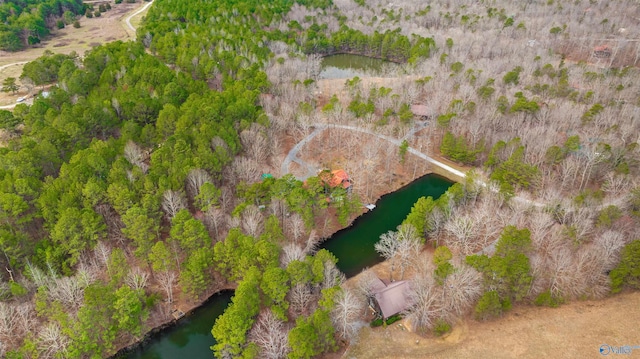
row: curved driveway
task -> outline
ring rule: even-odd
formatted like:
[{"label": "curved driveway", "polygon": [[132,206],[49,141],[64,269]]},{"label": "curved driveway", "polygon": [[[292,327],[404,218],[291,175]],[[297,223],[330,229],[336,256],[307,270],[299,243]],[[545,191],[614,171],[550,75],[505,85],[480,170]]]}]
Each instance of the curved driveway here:
[{"label": "curved driveway", "polygon": [[130,21],[132,17],[133,17],[139,14],[144,11],[150,6],[152,5],[153,1],[150,1],[142,7],[127,17],[125,21],[127,25],[134,33],[134,39],[136,35],[136,28],[134,28]]},{"label": "curved driveway", "polygon": [[[402,143],[401,140],[388,136],[380,134],[370,130],[354,126],[334,124],[320,124],[315,126],[315,130],[308,135],[294,146],[290,151],[283,162],[281,168],[281,173],[284,174],[288,173],[291,162],[295,162],[311,169],[313,168],[305,162],[298,158],[298,153],[302,146],[303,146],[316,136],[322,131],[330,127],[344,129],[368,134],[385,140],[399,147]],[[445,164],[423,153],[412,147],[408,147],[408,152],[413,154],[425,160],[430,163],[443,169],[449,173],[459,177],[463,178],[467,175],[463,172]],[[315,173],[311,172],[311,176]]]}]

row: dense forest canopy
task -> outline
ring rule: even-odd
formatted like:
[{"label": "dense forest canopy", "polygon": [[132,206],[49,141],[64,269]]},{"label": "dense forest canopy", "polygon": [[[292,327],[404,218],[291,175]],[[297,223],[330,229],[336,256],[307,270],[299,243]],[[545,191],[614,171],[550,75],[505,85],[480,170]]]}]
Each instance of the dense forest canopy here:
[{"label": "dense forest canopy", "polygon": [[61,19],[68,24],[72,23],[75,19],[76,15],[84,14],[85,8],[81,0],[8,0],[0,3],[0,50],[11,51],[15,51],[23,49],[27,46],[39,43],[43,38],[49,34],[51,29],[56,25],[56,21]]},{"label": "dense forest canopy", "polygon": [[[346,225],[360,210],[360,198],[373,201],[393,184],[397,173],[424,174],[427,165],[415,153],[437,154],[477,169],[439,199],[420,198],[401,227],[384,234],[375,248],[397,268],[412,281],[411,305],[405,312],[417,330],[445,332],[458,318],[472,311],[482,320],[498,315],[520,301],[553,306],[574,298],[596,297],[638,285],[637,236],[640,219],[637,72],[638,51],[624,36],[635,36],[632,17],[621,18],[604,1],[582,10],[581,5],[545,1],[518,3],[429,4],[408,0],[391,5],[381,1],[317,0],[238,0],[216,1],[155,0],[139,30],[136,42],[101,45],[81,56],[48,53],[25,66],[21,77],[44,90],[30,105],[18,104],[13,112],[0,110],[0,127],[12,137],[0,151],[0,263],[0,353],[9,357],[103,357],[140,338],[146,330],[167,320],[173,302],[194,303],[221,288],[237,287],[232,303],[211,329],[217,343],[212,349],[220,357],[308,358],[332,350],[357,336],[366,299],[372,295],[373,272],[365,271],[355,287],[345,287],[334,256],[316,246],[329,229]],[[0,46],[13,50],[46,33],[47,20],[82,10],[79,3],[47,2],[20,5],[6,1],[0,5]],[[346,158],[322,160],[323,164],[340,162],[356,180],[350,188],[329,185],[324,172],[300,180],[285,170],[276,178],[261,175],[279,171],[286,151],[313,132],[326,131],[304,149],[307,158],[335,152]],[[321,56],[338,53],[360,54],[399,63],[402,71],[372,80],[353,78],[336,87],[318,77]],[[591,55],[592,40],[580,40],[589,32],[622,38],[605,61]],[[411,105],[426,104],[428,115],[414,116]],[[433,255],[420,251],[427,242],[438,247]],[[620,1],[632,13],[639,7]]]}]

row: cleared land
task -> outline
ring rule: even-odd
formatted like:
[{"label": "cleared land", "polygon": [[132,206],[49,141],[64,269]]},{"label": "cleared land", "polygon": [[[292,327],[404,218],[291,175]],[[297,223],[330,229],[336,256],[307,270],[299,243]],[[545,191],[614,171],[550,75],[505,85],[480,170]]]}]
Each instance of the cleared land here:
[{"label": "cleared land", "polygon": [[[37,48],[31,48],[17,52],[6,52],[0,51],[0,84],[6,77],[20,77],[24,63],[35,59],[43,55],[48,50],[54,53],[68,54],[74,51],[81,55],[86,51],[96,46],[113,41],[132,39],[135,35],[128,27],[125,22],[126,16],[146,4],[141,2],[132,4],[124,3],[113,5],[111,10],[103,13],[101,17],[89,19],[83,16],[79,20],[81,27],[77,29],[69,26],[59,30],[52,30],[52,35]],[[26,87],[22,86],[18,92],[14,94],[0,92],[0,106],[14,104],[19,97],[28,95]],[[135,28],[147,11],[143,11],[131,18],[130,22]]]},{"label": "cleared land", "polygon": [[[411,333],[396,323],[386,328],[366,328],[362,330],[359,342],[349,348],[343,357],[348,358],[519,358],[592,358],[603,357],[599,352],[600,345],[607,344],[613,346],[640,346],[640,293],[634,292],[614,296],[603,300],[575,302],[556,308],[546,308],[519,306],[502,318],[487,322],[478,322],[472,319],[467,319],[455,326],[453,332],[443,338],[423,337],[415,333]],[[640,357],[640,349],[635,349],[629,357]]]}]

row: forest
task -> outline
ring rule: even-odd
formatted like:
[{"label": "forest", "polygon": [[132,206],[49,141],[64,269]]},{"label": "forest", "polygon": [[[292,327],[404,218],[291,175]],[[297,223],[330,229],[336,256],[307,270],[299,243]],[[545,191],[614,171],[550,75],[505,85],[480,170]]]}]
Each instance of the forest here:
[{"label": "forest", "polygon": [[[101,358],[140,340],[147,331],[168,321],[175,302],[195,305],[221,289],[236,289],[230,307],[211,325],[216,358],[309,358],[339,349],[357,338],[376,275],[369,269],[347,282],[330,251],[316,249],[321,241],[362,213],[362,205],[399,186],[397,176],[401,173],[411,180],[432,170],[413,150],[470,170],[440,198],[420,198],[399,228],[382,235],[375,249],[391,263],[389,276],[411,280],[410,305],[402,314],[421,335],[443,335],[463,316],[488,321],[518,305],[558,306],[568,301],[609,296],[620,291],[640,288],[640,108],[638,60],[640,56],[640,6],[632,1],[445,1],[429,4],[416,0],[385,2],[377,0],[227,0],[213,1],[154,0],[134,42],[115,42],[97,47],[81,56],[48,53],[25,66],[21,78],[48,90],[30,105],[18,104],[12,112],[0,110],[0,128],[12,137],[0,151],[0,353],[8,358]],[[24,36],[45,36],[47,19],[81,11],[79,3],[7,2],[0,5],[0,47],[14,51],[25,45]],[[321,124],[327,129],[302,149],[300,156],[327,165],[337,162],[326,153],[343,153],[340,163],[355,180],[352,191],[328,185],[322,174],[302,180],[280,169],[288,151]],[[320,78],[321,57],[343,52],[383,59],[400,66],[375,77],[333,81]],[[412,105],[426,105],[432,113],[425,121],[411,112]],[[400,146],[390,145],[370,133],[396,138]],[[353,126],[364,131],[346,131],[328,125]]]},{"label": "forest", "polygon": [[85,5],[79,0],[8,0],[0,3],[0,50],[9,51],[16,51],[21,50],[28,46],[35,45],[41,42],[46,36],[50,34],[50,30],[57,26],[59,28],[72,24],[75,20],[77,15],[82,15],[85,11]]}]

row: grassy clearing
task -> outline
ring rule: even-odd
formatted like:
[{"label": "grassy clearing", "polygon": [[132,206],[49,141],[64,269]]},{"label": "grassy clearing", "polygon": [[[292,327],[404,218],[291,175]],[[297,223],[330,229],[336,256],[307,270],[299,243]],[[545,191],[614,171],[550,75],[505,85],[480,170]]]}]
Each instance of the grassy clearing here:
[{"label": "grassy clearing", "polygon": [[[103,13],[101,17],[88,19],[84,16],[79,20],[81,27],[77,29],[72,26],[67,26],[63,29],[52,30],[52,35],[47,40],[43,41],[40,47],[28,49],[14,53],[0,51],[0,83],[7,77],[19,78],[23,65],[4,66],[20,62],[31,61],[43,55],[48,50],[54,53],[68,54],[74,52],[82,55],[86,51],[96,46],[112,41],[133,39],[135,35],[126,25],[125,20],[128,15],[147,3],[138,3],[131,4],[123,3],[113,6],[111,10]],[[20,97],[28,95],[26,87],[22,86],[19,92],[14,95],[0,92],[0,106],[12,104]],[[147,10],[131,18],[131,23],[135,27],[139,24]]]}]

